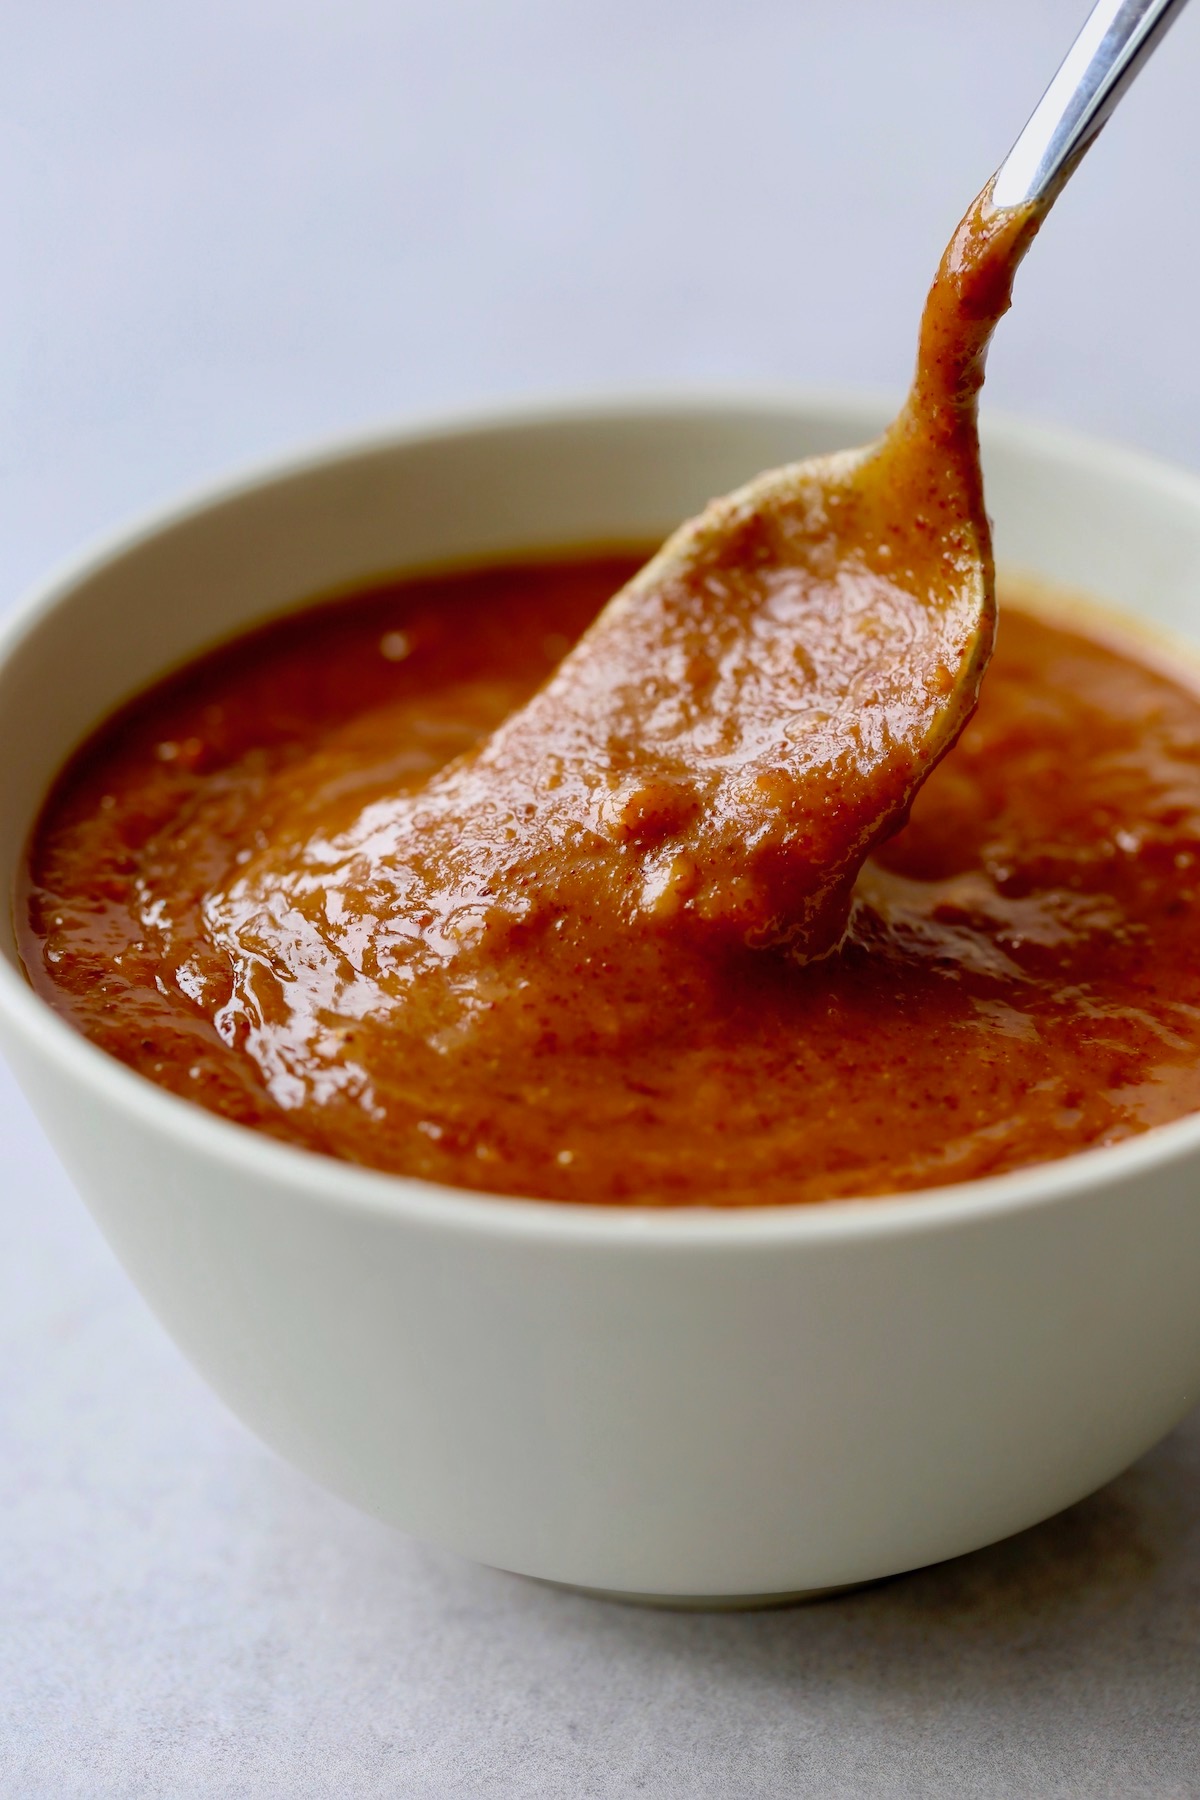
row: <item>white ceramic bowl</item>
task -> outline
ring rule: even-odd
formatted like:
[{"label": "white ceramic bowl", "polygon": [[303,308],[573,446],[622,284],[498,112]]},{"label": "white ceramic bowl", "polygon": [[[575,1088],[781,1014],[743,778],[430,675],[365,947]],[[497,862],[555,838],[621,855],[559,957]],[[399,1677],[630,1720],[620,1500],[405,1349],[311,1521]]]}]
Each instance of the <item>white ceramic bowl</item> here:
[{"label": "white ceramic bowl", "polygon": [[[411,1533],[504,1568],[615,1593],[736,1600],[849,1584],[957,1554],[1026,1526],[1094,1489],[1151,1446],[1200,1396],[1200,1117],[1039,1169],[892,1200],[735,1212],[593,1209],[471,1195],[366,1172],[268,1141],[161,1092],[76,1036],[23,982],[6,907],[0,925],[0,1039],[49,1136],[129,1272],[183,1349],[242,1420],[318,1480]],[[26,602],[0,642],[0,882],[9,890],[38,804],[69,749],[118,702],[195,651],[323,590],[398,569],[527,548],[652,536],[762,467],[871,436],[887,410],[857,398],[593,406],[401,433],[262,474],[157,519],[104,548]],[[988,433],[989,493],[1001,559],[1091,591],[1194,641],[1200,638],[1200,481],[1144,458],[1009,424]]]}]

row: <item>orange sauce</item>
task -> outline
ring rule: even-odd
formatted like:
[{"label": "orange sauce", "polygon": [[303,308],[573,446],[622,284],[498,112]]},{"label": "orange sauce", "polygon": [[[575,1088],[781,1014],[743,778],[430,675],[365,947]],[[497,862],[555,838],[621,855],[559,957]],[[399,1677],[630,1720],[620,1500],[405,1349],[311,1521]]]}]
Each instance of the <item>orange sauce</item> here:
[{"label": "orange sauce", "polygon": [[[847,931],[831,954],[803,965],[786,947],[696,946],[662,931],[628,961],[597,948],[570,918],[510,933],[509,954],[457,995],[405,984],[405,950],[430,924],[391,913],[364,859],[357,890],[337,846],[495,730],[534,693],[640,558],[612,553],[392,584],[291,616],[216,652],[156,686],[100,729],[65,769],[35,829],[21,911],[24,957],[33,986],[93,1041],[153,1081],[233,1120],[311,1149],[390,1171],[493,1192],[600,1203],[759,1205],[895,1192],[1017,1168],[1118,1139],[1200,1107],[1200,696],[1106,634],[1023,610],[1019,588],[1004,594],[998,644],[974,719],[917,795],[909,823],[878,847],[851,891]],[[305,873],[292,888],[238,885],[258,865]],[[321,879],[322,844],[337,879]]]}]

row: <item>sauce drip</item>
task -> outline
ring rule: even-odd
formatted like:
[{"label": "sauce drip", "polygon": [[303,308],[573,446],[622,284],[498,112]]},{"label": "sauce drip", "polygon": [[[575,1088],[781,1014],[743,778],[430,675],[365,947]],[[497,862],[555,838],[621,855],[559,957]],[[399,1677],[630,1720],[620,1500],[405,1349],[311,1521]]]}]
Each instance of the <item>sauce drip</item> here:
[{"label": "sauce drip", "polygon": [[918,787],[971,712],[993,637],[995,598],[974,416],[987,342],[1010,297],[1014,270],[1039,221],[1035,209],[996,212],[984,192],[947,249],[923,313],[916,381],[902,415],[878,445],[767,475],[685,525],[610,603],[542,689],[473,750],[432,777],[419,793],[378,800],[339,831],[269,843],[207,905],[209,931],[230,958],[249,1033],[262,1035],[283,1011],[320,1009],[355,992],[353,1008],[402,1007],[423,1040],[466,1031],[488,996],[550,985],[569,1003],[583,968],[600,1007],[625,1006],[630,983],[653,990],[688,979],[687,960],[782,944],[797,958],[825,953],[844,931],[854,879],[870,847],[898,825]]},{"label": "sauce drip", "polygon": [[433,1024],[389,981],[389,929],[346,911],[343,885],[288,893],[290,911],[230,914],[230,897],[253,858],[339,844],[368,817],[390,817],[398,791],[419,800],[438,773],[521,708],[637,562],[632,554],[467,573],[384,588],[289,618],[204,659],[135,702],[80,752],[51,795],[32,846],[23,951],[34,986],[94,1042],[166,1088],[289,1143],[400,1173],[478,1189],[599,1203],[758,1205],[893,1192],[991,1174],[1117,1140],[1200,1106],[1200,698],[1104,629],[1072,629],[1006,593],[995,655],[976,715],[916,798],[908,825],[877,849],[857,880],[841,946],[807,967],[777,948],[704,957],[665,949],[657,982],[642,961],[507,964]]}]

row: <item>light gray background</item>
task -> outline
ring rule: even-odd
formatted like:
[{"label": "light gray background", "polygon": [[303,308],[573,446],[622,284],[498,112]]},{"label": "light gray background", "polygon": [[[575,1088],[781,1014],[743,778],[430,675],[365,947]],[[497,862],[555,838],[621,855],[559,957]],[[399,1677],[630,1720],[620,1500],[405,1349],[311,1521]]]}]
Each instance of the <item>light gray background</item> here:
[{"label": "light gray background", "polygon": [[[1081,18],[1077,0],[326,0],[41,0],[4,9],[0,87],[0,605],[92,535],[196,482],[330,431],[520,395],[705,383],[903,383],[920,301],[948,228],[1015,134]],[[1200,1418],[1102,1495],[1009,1544],[843,1601],[774,1615],[690,1618],[589,1603],[426,1550],[351,1512],[259,1449],[208,1394],[146,1313],[73,1196],[6,1075],[0,1078],[0,1793],[23,1800],[155,1796],[1179,1796],[1200,1794]],[[1036,246],[994,353],[986,403],[1070,423],[1200,466],[1200,6],[1129,98]]]}]

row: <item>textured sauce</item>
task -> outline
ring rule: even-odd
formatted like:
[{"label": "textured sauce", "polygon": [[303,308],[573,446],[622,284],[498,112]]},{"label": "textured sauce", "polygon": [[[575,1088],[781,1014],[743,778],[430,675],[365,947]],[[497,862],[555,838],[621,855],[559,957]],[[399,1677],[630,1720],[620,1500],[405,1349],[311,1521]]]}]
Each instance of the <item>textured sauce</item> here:
[{"label": "textured sauce", "polygon": [[[399,798],[416,804],[449,762],[485,740],[541,686],[640,557],[614,554],[461,573],[379,588],[289,617],[210,655],[150,691],[103,727],[62,774],[35,832],[20,917],[32,984],[89,1039],[157,1083],[234,1120],[322,1153],[462,1187],[588,1202],[756,1205],[892,1192],[977,1177],[1115,1141],[1200,1107],[1200,696],[1150,662],[1113,627],[1033,605],[1019,586],[1003,591],[998,643],[974,718],[916,796],[909,823],[876,848],[851,890],[846,934],[830,955],[803,964],[789,949],[659,931],[632,957],[552,922],[510,956],[443,993],[410,978],[411,948],[436,922],[389,911],[369,848],[372,820],[386,836]],[[474,942],[471,909],[454,927]]]},{"label": "textured sauce", "polygon": [[[263,959],[290,962],[299,930],[305,971],[318,962],[330,980],[359,930],[371,933],[378,977],[416,1003],[430,1030],[455,1031],[463,995],[488,984],[556,979],[567,989],[582,958],[619,964],[617,1006],[632,987],[654,987],[686,952],[704,958],[746,946],[786,946],[798,958],[822,954],[844,931],[854,879],[871,846],[898,825],[921,782],[972,711],[995,631],[991,560],[978,451],[976,404],[988,339],[1008,303],[1016,267],[1038,221],[1035,209],[992,210],[985,192],[969,211],[947,249],[923,311],[916,380],[898,419],[876,444],[771,472],[704,509],[622,587],[545,685],[469,754],[430,779],[416,800],[399,793],[299,856],[291,844],[256,856],[211,916],[245,978]],[[344,896],[336,921],[323,900],[332,888]]]}]

